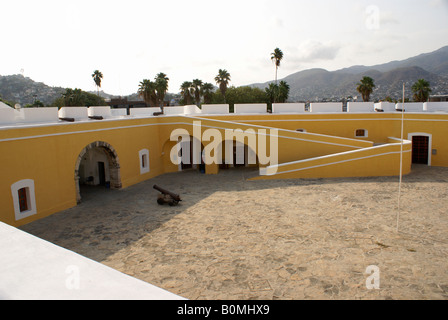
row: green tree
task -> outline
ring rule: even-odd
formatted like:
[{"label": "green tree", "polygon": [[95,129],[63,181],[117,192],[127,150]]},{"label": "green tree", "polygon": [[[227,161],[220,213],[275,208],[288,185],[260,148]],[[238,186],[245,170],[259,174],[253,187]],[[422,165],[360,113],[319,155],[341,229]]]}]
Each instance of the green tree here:
[{"label": "green tree", "polygon": [[194,79],[192,83],[193,93],[194,93],[195,101],[196,105],[199,107],[201,103],[202,89],[203,84],[202,80],[196,79]]},{"label": "green tree", "polygon": [[278,69],[280,66],[283,59],[283,52],[278,48],[276,48],[272,54],[271,52],[271,60],[274,62],[275,66],[275,82],[277,85],[277,81]]},{"label": "green tree", "polygon": [[433,91],[430,87],[430,83],[427,81],[423,79],[419,79],[416,83],[414,83],[411,89],[414,94],[413,99],[416,102],[424,102],[428,101],[430,93]]},{"label": "green tree", "polygon": [[192,104],[193,92],[194,88],[193,87],[193,83],[189,81],[184,81],[186,82],[183,82],[180,88],[183,102],[183,104],[187,105],[191,105]]},{"label": "green tree", "polygon": [[277,84],[275,83],[270,83],[268,87],[264,89],[266,90],[265,91],[268,103],[272,104],[273,102],[274,104],[277,98],[279,89]]},{"label": "green tree", "polygon": [[276,102],[281,103],[285,103],[287,100],[289,96],[290,87],[289,87],[288,83],[284,81],[279,81],[281,82],[277,85],[276,83],[270,83],[268,87],[265,90],[268,102],[269,103],[271,104]]},{"label": "green tree", "polygon": [[375,87],[374,80],[371,78],[367,76],[364,76],[362,80],[356,85],[358,85],[357,90],[360,94],[361,93],[363,101],[365,102],[369,102],[370,100],[370,95],[372,94],[373,90]]},{"label": "green tree", "polygon": [[229,73],[224,69],[220,69],[217,76],[215,77],[215,81],[219,86],[219,88],[223,97],[224,97],[224,101],[226,101],[226,94],[227,88],[231,79],[231,77]]},{"label": "green tree", "polygon": [[155,87],[157,99],[157,105],[161,107],[163,113],[163,105],[166,94],[168,90],[168,85],[169,79],[166,74],[162,73],[160,73],[156,76],[155,81]]},{"label": "green tree", "polygon": [[75,88],[76,89],[67,88],[65,93],[62,94],[64,100],[65,106],[84,106],[84,99],[83,94],[81,89]]},{"label": "green tree", "polygon": [[210,104],[212,101],[212,97],[214,89],[214,86],[210,83],[204,83],[202,86],[202,92],[204,99],[204,104]]},{"label": "green tree", "polygon": [[290,87],[287,82],[283,81],[280,81],[279,86],[278,97],[277,102],[281,103],[285,103],[289,97]]},{"label": "green tree", "polygon": [[34,104],[25,105],[25,108],[29,107],[32,108],[40,108],[45,107],[44,103],[39,100],[36,100],[32,103]]},{"label": "green tree", "polygon": [[[258,88],[254,88],[249,86],[236,87],[232,87],[228,88],[226,95],[226,103],[228,103],[230,112],[234,112],[234,104],[255,103],[267,103],[266,93],[262,90]],[[214,96],[214,103],[222,103],[223,98],[222,94],[219,89]]]},{"label": "green tree", "polygon": [[146,104],[150,106],[151,107],[156,107],[158,99],[157,94],[156,87],[156,83],[150,80],[146,79],[144,79],[144,80],[140,82],[138,92],[139,96],[142,97]]},{"label": "green tree", "polygon": [[92,75],[93,81],[94,79],[95,84],[97,87],[97,94],[99,97],[99,88],[101,87],[101,83],[103,78],[103,74],[98,70],[95,70],[93,74]]},{"label": "green tree", "polygon": [[76,88],[75,89],[67,88],[65,92],[61,96],[61,97],[53,102],[50,106],[54,107],[58,107],[58,108],[66,106],[84,106],[88,107],[93,106],[102,106],[106,105],[104,98],[100,97],[97,95],[91,93],[85,92],[80,89]]}]

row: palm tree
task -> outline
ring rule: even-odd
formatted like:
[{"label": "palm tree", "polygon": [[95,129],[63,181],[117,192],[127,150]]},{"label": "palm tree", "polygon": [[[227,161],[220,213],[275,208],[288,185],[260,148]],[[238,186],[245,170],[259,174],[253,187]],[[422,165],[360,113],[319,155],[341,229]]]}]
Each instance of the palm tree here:
[{"label": "palm tree", "polygon": [[146,79],[145,79],[140,83],[138,91],[139,96],[143,98],[146,104],[147,104],[151,107],[153,107],[157,105],[157,100],[156,83]]},{"label": "palm tree", "polygon": [[200,105],[202,93],[202,88],[203,84],[202,80],[196,79],[194,79],[192,83],[193,88],[194,92],[195,100],[197,106],[199,107]]},{"label": "palm tree", "polygon": [[163,111],[163,105],[165,96],[168,90],[168,85],[169,79],[166,74],[162,73],[160,73],[156,76],[155,81],[155,83],[157,99],[157,105],[161,107],[162,113]]},{"label": "palm tree", "polygon": [[287,82],[283,81],[280,81],[278,88],[278,96],[277,96],[279,104],[280,103],[285,103],[289,97],[290,87]]},{"label": "palm tree", "polygon": [[374,80],[371,78],[367,76],[364,76],[362,80],[356,85],[358,85],[357,90],[362,96],[364,102],[369,102],[371,93],[372,93],[374,88],[375,88]]},{"label": "palm tree", "polygon": [[72,106],[73,96],[73,90],[69,88],[67,88],[65,92],[62,95],[64,101],[64,105],[67,106]]},{"label": "palm tree", "polygon": [[214,91],[214,86],[210,83],[204,83],[202,86],[202,92],[204,99],[204,103],[206,104],[210,104],[212,100],[212,95]]},{"label": "palm tree", "polygon": [[192,97],[193,83],[188,81],[185,81],[181,86],[181,95],[183,96],[184,104],[189,105],[191,105],[192,101]]},{"label": "palm tree", "polygon": [[95,84],[97,87],[97,94],[99,97],[99,89],[101,86],[101,82],[103,78],[103,74],[98,70],[95,70],[93,74],[92,75],[93,81],[94,79]]},{"label": "palm tree", "polygon": [[220,69],[218,74],[215,78],[215,82],[219,85],[219,88],[224,98],[224,101],[226,101],[226,96],[227,87],[229,83],[231,80],[230,74],[227,71],[227,70]]},{"label": "palm tree", "polygon": [[277,79],[278,69],[280,66],[281,62],[283,58],[283,52],[278,48],[276,48],[272,54],[271,52],[271,59],[275,64],[276,69],[275,76],[275,81],[277,85]]},{"label": "palm tree", "polygon": [[412,92],[414,93],[413,100],[417,102],[424,102],[428,101],[429,96],[432,91],[430,87],[430,83],[427,81],[423,79],[419,79],[416,83],[414,83],[412,87]]},{"label": "palm tree", "polygon": [[265,89],[266,96],[270,104],[275,103],[276,99],[276,98],[278,95],[278,85],[274,83],[269,83],[268,87],[266,88]]}]

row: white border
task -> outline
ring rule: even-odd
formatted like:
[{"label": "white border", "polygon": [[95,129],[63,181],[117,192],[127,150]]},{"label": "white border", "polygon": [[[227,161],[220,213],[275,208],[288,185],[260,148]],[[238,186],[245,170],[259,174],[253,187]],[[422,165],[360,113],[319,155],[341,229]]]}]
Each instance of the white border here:
[{"label": "white border", "polygon": [[[15,220],[17,221],[28,217],[37,214],[35,191],[34,180],[30,179],[25,179],[15,183],[11,185],[11,189],[13,201],[15,216]],[[23,188],[28,188],[29,190],[28,198],[29,206],[29,210],[20,213],[20,207],[19,202],[18,191]]]}]

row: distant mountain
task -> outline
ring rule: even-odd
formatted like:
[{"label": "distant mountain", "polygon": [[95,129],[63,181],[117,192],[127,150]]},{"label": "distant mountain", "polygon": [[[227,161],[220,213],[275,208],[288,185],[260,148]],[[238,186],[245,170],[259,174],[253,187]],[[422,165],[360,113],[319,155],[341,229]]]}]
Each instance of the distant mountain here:
[{"label": "distant mountain", "polygon": [[[430,82],[434,94],[448,94],[448,46],[432,52],[423,54],[401,61],[393,61],[383,64],[371,66],[354,66],[331,72],[323,69],[310,69],[294,73],[282,79],[290,85],[290,101],[339,101],[350,96],[361,96],[356,90],[357,84],[364,76],[370,76],[375,80],[376,88],[371,96],[373,100],[383,99],[389,96],[394,99],[399,99],[402,95],[402,82],[406,82],[406,97],[411,98],[411,86],[417,80],[423,78]],[[8,76],[0,76],[0,96],[3,100],[24,105],[31,104],[37,99],[47,105],[52,103],[65,92],[65,88],[48,86],[43,83],[34,81],[21,75],[12,75]],[[268,86],[270,82],[249,85],[263,89]],[[117,96],[100,91],[100,95],[105,98],[113,98]],[[136,93],[126,97],[130,100],[141,100]],[[179,94],[169,94],[166,99],[178,98]]]},{"label": "distant mountain", "polygon": [[[340,100],[350,96],[361,96],[356,90],[357,84],[364,76],[369,76],[375,80],[376,88],[372,95],[372,99],[383,99],[389,96],[394,99],[399,99],[402,95],[402,85],[404,80],[406,85],[406,97],[411,98],[411,86],[419,79],[423,78],[430,82],[434,94],[448,94],[448,45],[434,52],[421,55],[401,61],[394,61],[380,65],[370,66],[354,66],[331,72],[323,69],[311,69],[298,72],[290,75],[281,80],[286,81],[290,87],[290,101]],[[262,89],[268,86],[270,82],[250,85]]]},{"label": "distant mountain", "polygon": [[429,53],[422,54],[405,60],[399,61],[394,61],[383,64],[371,66],[354,66],[336,71],[339,72],[357,74],[367,71],[371,69],[380,71],[381,72],[387,72],[399,68],[413,67],[416,66],[421,68],[431,73],[442,75],[446,75],[448,68],[448,46],[446,46],[433,52]]},{"label": "distant mountain", "polygon": [[[14,103],[18,103],[22,105],[31,104],[36,100],[43,102],[45,106],[51,104],[57,99],[66,91],[66,88],[58,87],[52,87],[40,82],[36,82],[29,78],[16,74],[17,75],[0,76],[0,97],[5,100]],[[100,91],[99,95],[105,98],[111,98],[115,96]],[[96,90],[89,93],[97,94]]]}]

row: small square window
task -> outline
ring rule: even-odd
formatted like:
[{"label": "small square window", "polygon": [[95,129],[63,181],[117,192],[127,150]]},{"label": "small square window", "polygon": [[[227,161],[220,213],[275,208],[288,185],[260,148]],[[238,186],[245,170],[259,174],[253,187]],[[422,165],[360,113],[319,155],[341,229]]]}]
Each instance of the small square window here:
[{"label": "small square window", "polygon": [[355,132],[355,137],[368,137],[368,131],[364,129],[357,129]]}]

